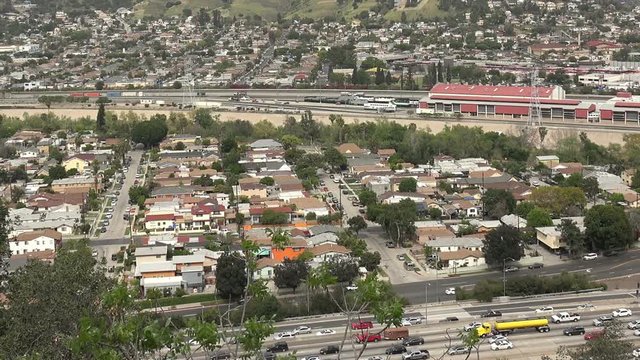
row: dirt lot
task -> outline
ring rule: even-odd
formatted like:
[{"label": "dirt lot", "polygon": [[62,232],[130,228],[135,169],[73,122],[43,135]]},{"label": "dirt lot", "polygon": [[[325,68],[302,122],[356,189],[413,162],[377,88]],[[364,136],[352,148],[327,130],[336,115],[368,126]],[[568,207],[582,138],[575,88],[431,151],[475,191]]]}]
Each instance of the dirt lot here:
[{"label": "dirt lot", "polygon": [[[523,126],[505,125],[494,123],[483,123],[472,121],[465,121],[459,122],[453,119],[449,120],[428,120],[420,118],[410,119],[401,119],[393,118],[391,113],[386,119],[405,125],[415,123],[418,128],[427,128],[436,133],[441,131],[445,126],[459,124],[470,126],[480,126],[486,131],[498,131],[515,134],[520,132]],[[270,121],[276,125],[282,124],[287,117],[292,115],[282,114],[256,113],[248,112],[219,112],[221,119],[226,121],[240,119],[255,122],[266,120]],[[597,144],[606,145],[613,143],[622,143],[624,131],[601,131],[585,130],[591,140]],[[97,110],[88,108],[80,109],[52,108],[51,112],[57,115],[72,118],[77,118],[86,116],[95,117]],[[552,146],[556,141],[569,135],[578,133],[578,130],[553,128],[550,124],[548,128],[548,134],[545,140],[545,146]],[[19,117],[26,113],[33,114],[45,113],[47,109],[41,108],[32,109],[0,109],[0,114]],[[157,113],[168,115],[172,112],[181,110],[166,110],[161,108],[151,109],[110,110],[117,113],[132,111],[142,116],[150,116]],[[343,117],[346,123],[373,121],[378,117],[372,112],[371,116],[365,115],[347,115]],[[314,112],[314,119],[328,123],[329,113]]]}]

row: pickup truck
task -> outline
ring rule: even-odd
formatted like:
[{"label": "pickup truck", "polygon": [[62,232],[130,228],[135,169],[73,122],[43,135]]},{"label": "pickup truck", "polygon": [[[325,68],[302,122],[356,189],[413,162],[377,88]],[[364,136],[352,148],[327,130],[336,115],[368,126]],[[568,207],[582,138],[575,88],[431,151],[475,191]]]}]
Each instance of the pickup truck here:
[{"label": "pickup truck", "polygon": [[560,324],[558,323],[571,322],[576,322],[580,320],[581,316],[580,315],[576,313],[561,312],[557,314],[556,314],[551,317],[553,323]]}]

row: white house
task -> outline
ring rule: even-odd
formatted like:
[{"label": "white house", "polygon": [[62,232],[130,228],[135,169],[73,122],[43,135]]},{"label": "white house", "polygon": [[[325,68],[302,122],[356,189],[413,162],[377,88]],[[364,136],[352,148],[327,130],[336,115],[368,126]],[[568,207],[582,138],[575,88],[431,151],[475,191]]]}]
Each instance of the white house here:
[{"label": "white house", "polygon": [[391,192],[388,192],[381,195],[379,199],[381,203],[386,204],[396,204],[405,199],[409,199],[416,203],[424,203],[428,196],[424,194],[416,193]]},{"label": "white house", "polygon": [[346,258],[350,257],[350,250],[345,247],[340,245],[328,244],[323,244],[309,249],[314,256],[312,261],[316,263],[322,263],[331,259],[338,258]]},{"label": "white house", "polygon": [[19,157],[22,159],[35,159],[39,157],[39,151],[34,147],[31,147],[19,150]]},{"label": "white house", "polygon": [[256,279],[271,280],[274,275],[274,268],[281,263],[276,260],[271,258],[262,258],[257,261],[256,265],[256,269],[254,273],[254,278]]},{"label": "white house", "polygon": [[442,253],[447,252],[451,252],[463,250],[477,251],[481,251],[483,247],[483,243],[480,238],[470,237],[464,237],[460,238],[456,237],[440,237],[435,240],[428,241],[425,245],[431,247],[437,252]]},{"label": "white house", "polygon": [[439,253],[438,259],[441,265],[445,268],[453,269],[463,267],[470,267],[477,266],[485,264],[485,260],[484,255],[482,251],[476,251],[463,249],[461,250],[443,252]]},{"label": "white house", "polygon": [[62,242],[62,234],[54,230],[48,229],[43,230],[25,232],[18,235],[13,239],[9,243],[10,250],[13,255],[17,255],[50,250],[55,252]]}]

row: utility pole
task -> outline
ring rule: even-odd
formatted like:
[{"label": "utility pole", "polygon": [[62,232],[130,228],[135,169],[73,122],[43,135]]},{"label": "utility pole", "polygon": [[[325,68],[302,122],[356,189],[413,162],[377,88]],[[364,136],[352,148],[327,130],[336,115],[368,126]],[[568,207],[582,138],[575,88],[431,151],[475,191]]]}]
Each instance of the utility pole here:
[{"label": "utility pole", "polygon": [[425,326],[427,325],[428,315],[428,286],[431,284],[427,282],[426,284],[425,282]]}]

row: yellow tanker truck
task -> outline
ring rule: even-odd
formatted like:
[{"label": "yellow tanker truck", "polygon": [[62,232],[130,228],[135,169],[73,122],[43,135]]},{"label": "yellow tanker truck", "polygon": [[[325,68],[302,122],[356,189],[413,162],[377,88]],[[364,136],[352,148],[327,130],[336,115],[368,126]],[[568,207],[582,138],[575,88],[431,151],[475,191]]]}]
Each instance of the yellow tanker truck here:
[{"label": "yellow tanker truck", "polygon": [[546,332],[550,331],[548,319],[546,318],[525,318],[527,319],[509,320],[498,320],[493,323],[486,322],[476,328],[477,334],[482,337],[490,336],[497,333],[500,334],[507,335],[516,330],[534,328],[539,332]]}]

